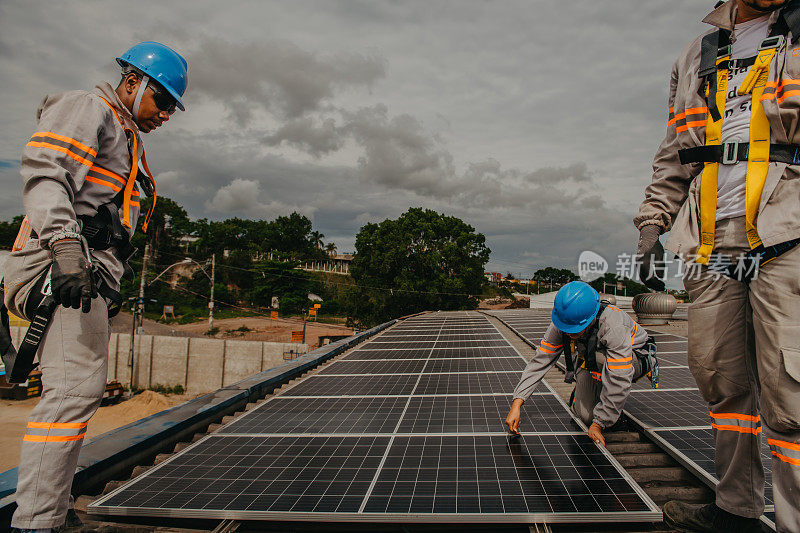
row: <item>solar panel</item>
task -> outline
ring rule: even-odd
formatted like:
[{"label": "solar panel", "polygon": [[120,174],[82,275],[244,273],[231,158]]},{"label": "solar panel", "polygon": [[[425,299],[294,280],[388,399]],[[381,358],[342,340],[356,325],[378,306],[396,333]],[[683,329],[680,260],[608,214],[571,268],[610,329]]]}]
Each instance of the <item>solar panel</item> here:
[{"label": "solar panel", "polygon": [[391,360],[345,360],[337,361],[327,366],[319,372],[320,375],[339,374],[384,374],[407,373],[418,373],[422,371],[426,364],[426,359],[393,359]]},{"label": "solar panel", "polygon": [[278,512],[357,512],[377,471],[390,439],[386,437],[261,437],[212,435],[131,483],[125,491],[118,492],[103,502],[103,507],[133,507],[152,516],[170,516],[224,518],[223,512],[238,511],[240,517],[267,518]]},{"label": "solar panel", "polygon": [[[660,371],[659,376],[659,380],[660,388],[657,390],[672,389],[678,389],[685,388],[696,389],[697,384],[688,367],[680,367],[678,368],[665,368]],[[653,390],[650,380],[646,378],[643,378],[632,385],[632,389],[647,390]]]},{"label": "solar panel", "polygon": [[407,404],[407,397],[324,398],[297,398],[278,396],[271,399],[243,415],[221,429],[220,434],[279,434],[298,433],[302,434],[347,433],[393,433]]},{"label": "solar panel", "polygon": [[432,351],[429,349],[415,349],[407,350],[385,349],[358,349],[342,357],[342,360],[358,360],[381,359],[404,359],[427,358]]},{"label": "solar panel", "polygon": [[329,376],[317,375],[311,376],[301,381],[296,385],[282,393],[283,396],[342,396],[365,395],[406,395],[411,393],[419,377],[419,374],[402,375],[357,376]]},{"label": "solar panel", "polygon": [[493,522],[654,521],[661,517],[657,507],[616,463],[608,452],[591,441],[558,397],[551,392],[534,392],[522,409],[522,437],[509,440],[503,423],[524,361],[487,318],[476,313],[433,313],[409,319],[322,369],[318,374],[306,377],[135,480],[96,501],[89,509],[94,513],[257,520],[415,521],[422,522],[453,521]]},{"label": "solar panel", "polygon": [[507,345],[505,346],[483,347],[479,348],[475,347],[447,348],[436,348],[430,352],[430,358],[444,358],[453,357],[457,358],[476,357],[519,357],[519,353],[512,347]]},{"label": "solar panel", "polygon": [[467,358],[457,359],[458,358],[443,359],[430,359],[425,369],[425,373],[433,373],[442,372],[446,373],[467,372],[505,371],[510,372],[521,372],[525,366],[525,362],[518,356],[516,357]]},{"label": "solar panel", "polygon": [[709,426],[709,413],[707,404],[700,395],[698,390],[690,390],[672,391],[658,389],[652,392],[631,392],[625,404],[625,412],[634,417],[646,427],[659,428],[678,427]]},{"label": "solar panel", "polygon": [[518,373],[504,373],[486,373],[472,374],[468,373],[456,374],[422,374],[414,394],[487,394],[498,393],[511,394],[518,383],[519,377]]},{"label": "solar panel", "polygon": [[[470,396],[412,397],[402,421],[398,428],[398,433],[461,433],[506,432],[504,422],[512,400],[507,396]],[[548,393],[532,395],[522,408],[521,431],[527,434],[547,432],[573,432],[582,430],[554,394]]]},{"label": "solar panel", "polygon": [[556,514],[583,513],[648,512],[649,508],[616,469],[586,435],[542,435],[513,439],[502,436],[429,436],[395,437],[376,483],[364,509],[365,513],[383,513],[534,514],[539,513]]}]

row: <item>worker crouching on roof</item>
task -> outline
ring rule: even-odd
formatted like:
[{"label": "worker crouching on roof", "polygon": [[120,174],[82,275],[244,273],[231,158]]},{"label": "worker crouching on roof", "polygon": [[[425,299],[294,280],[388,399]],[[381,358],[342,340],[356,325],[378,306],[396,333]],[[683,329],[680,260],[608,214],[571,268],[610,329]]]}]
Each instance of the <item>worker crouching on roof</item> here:
[{"label": "worker crouching on roof", "polygon": [[520,426],[521,407],[563,352],[567,361],[567,382],[575,381],[576,385],[571,407],[576,416],[589,428],[588,434],[595,442],[605,445],[602,430],[615,424],[619,419],[633,382],[647,374],[657,375],[658,367],[647,332],[626,313],[615,307],[602,302],[597,291],[584,282],[576,281],[563,286],[556,295],[550,324],[533,357],[523,372],[521,379],[514,392],[514,399],[505,423],[514,434]]},{"label": "worker crouching on roof", "polygon": [[[151,132],[167,121],[176,108],[184,109],[181,99],[187,84],[187,63],[176,51],[157,43],[144,41],[116,59],[122,68],[122,79],[116,89],[105,82],[91,91],[74,91],[46,96],[37,112],[37,129],[23,151],[21,169],[26,217],[5,268],[5,305],[14,313],[46,324],[38,349],[43,386],[42,397],[30,416],[22,447],[16,496],[17,508],[11,525],[21,531],[65,531],[81,524],[71,507],[71,486],[88,421],[99,405],[106,384],[110,317],[120,308],[119,284],[133,251],[129,241],[137,223],[142,192],[155,199],[155,183],[148,169],[139,132]],[[42,302],[55,301],[50,313],[42,312]]]},{"label": "worker crouching on roof", "polygon": [[640,233],[638,252],[646,259],[659,253],[658,235],[670,231],[665,247],[680,256],[692,267],[685,269],[684,283],[691,300],[688,318],[688,362],[703,398],[708,402],[715,441],[716,501],[705,506],[670,501],[663,507],[665,523],[682,531],[760,531],[758,520],[764,509],[764,472],[760,452],[762,427],[772,454],[772,478],[777,530],[800,533],[800,246],[800,103],[800,2],[784,0],[728,0],[703,20],[714,27],[688,44],[673,66],[670,83],[667,133],[655,156],[653,177],[634,222]]}]

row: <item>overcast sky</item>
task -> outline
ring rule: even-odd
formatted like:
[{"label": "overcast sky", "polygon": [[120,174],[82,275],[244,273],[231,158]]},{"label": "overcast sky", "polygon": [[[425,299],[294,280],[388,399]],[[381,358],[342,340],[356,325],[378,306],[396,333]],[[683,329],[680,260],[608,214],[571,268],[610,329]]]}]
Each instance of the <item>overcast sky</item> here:
[{"label": "overcast sky", "polygon": [[394,218],[412,206],[422,206],[462,218],[485,235],[492,254],[488,269],[526,274],[546,265],[575,268],[581,250],[595,250],[613,265],[619,252],[633,252],[637,235],[631,221],[650,179],[652,156],[665,131],[669,68],[686,43],[705,28],[700,21],[715,2],[694,0],[449,1],[303,0],[280,1],[58,2],[0,1],[0,187],[0,218],[8,219],[22,211],[18,171],[21,149],[35,129],[35,110],[45,94],[93,87],[97,82],[119,80],[114,58],[139,40],[156,40],[172,46],[189,60],[189,85],[185,99],[187,110],[144,138],[151,170],[158,176],[159,192],[183,204],[193,218],[221,219],[235,216],[268,219],[297,210],[309,216],[318,230],[343,251],[352,251],[355,235],[364,223]]}]

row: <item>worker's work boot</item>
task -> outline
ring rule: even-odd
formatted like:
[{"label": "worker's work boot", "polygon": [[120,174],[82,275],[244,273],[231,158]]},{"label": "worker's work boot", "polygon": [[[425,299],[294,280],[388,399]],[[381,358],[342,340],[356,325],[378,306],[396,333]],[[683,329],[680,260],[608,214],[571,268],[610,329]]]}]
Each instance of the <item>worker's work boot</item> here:
[{"label": "worker's work boot", "polygon": [[761,533],[762,529],[758,520],[754,518],[747,518],[732,514],[718,507],[713,503],[702,505],[676,501],[668,501],[663,508],[663,519],[666,525],[678,531],[689,533],[715,533],[719,532],[732,533]]},{"label": "worker's work boot", "polygon": [[53,533],[82,533],[94,530],[92,529],[87,529],[83,527],[83,523],[82,521],[73,508],[69,508],[66,517],[65,524],[59,527],[52,529]]}]

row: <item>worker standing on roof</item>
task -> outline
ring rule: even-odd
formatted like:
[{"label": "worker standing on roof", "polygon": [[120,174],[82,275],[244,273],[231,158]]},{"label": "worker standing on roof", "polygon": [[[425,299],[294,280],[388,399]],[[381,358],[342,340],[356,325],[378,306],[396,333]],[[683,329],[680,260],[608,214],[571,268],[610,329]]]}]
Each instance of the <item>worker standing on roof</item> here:
[{"label": "worker standing on roof", "polygon": [[759,452],[762,426],[772,453],[772,480],[778,531],[800,533],[800,270],[800,112],[800,2],[785,0],[728,0],[703,19],[714,28],[690,43],[675,62],[671,76],[667,133],[654,158],[654,174],[634,222],[640,233],[638,252],[646,260],[662,251],[658,235],[671,231],[665,247],[693,265],[683,278],[692,303],[689,309],[689,365],[704,399],[708,402],[716,446],[715,463],[718,482],[715,503],[704,506],[669,501],[664,507],[665,523],[682,531],[760,531],[758,520],[764,509],[764,472]]},{"label": "worker standing on roof", "polygon": [[647,374],[657,386],[658,370],[654,343],[645,330],[626,313],[602,301],[597,291],[584,282],[574,281],[563,286],[556,295],[549,325],[534,356],[526,367],[514,392],[512,405],[506,421],[510,431],[517,433],[520,423],[521,407],[563,352],[567,368],[566,382],[576,382],[571,408],[575,414],[589,428],[588,435],[596,442],[605,445],[602,431],[616,423],[622,412],[633,382]]},{"label": "worker standing on roof", "polygon": [[[119,284],[133,250],[129,241],[138,223],[141,191],[151,197],[155,206],[155,182],[148,168],[139,132],[149,133],[167,121],[176,108],[184,109],[182,99],[187,83],[187,63],[178,53],[159,43],[143,41],[116,59],[122,70],[122,79],[116,88],[104,82],[91,91],[73,91],[45,97],[37,112],[37,129],[23,151],[21,169],[26,217],[5,268],[5,305],[16,314],[41,323],[44,330],[38,350],[43,384],[42,397],[30,415],[22,448],[16,497],[17,508],[11,525],[21,531],[69,531],[81,525],[71,506],[70,491],[87,422],[99,406],[106,383],[110,317],[120,308]],[[47,301],[58,306],[43,310]],[[143,222],[144,231],[153,207]]]}]

